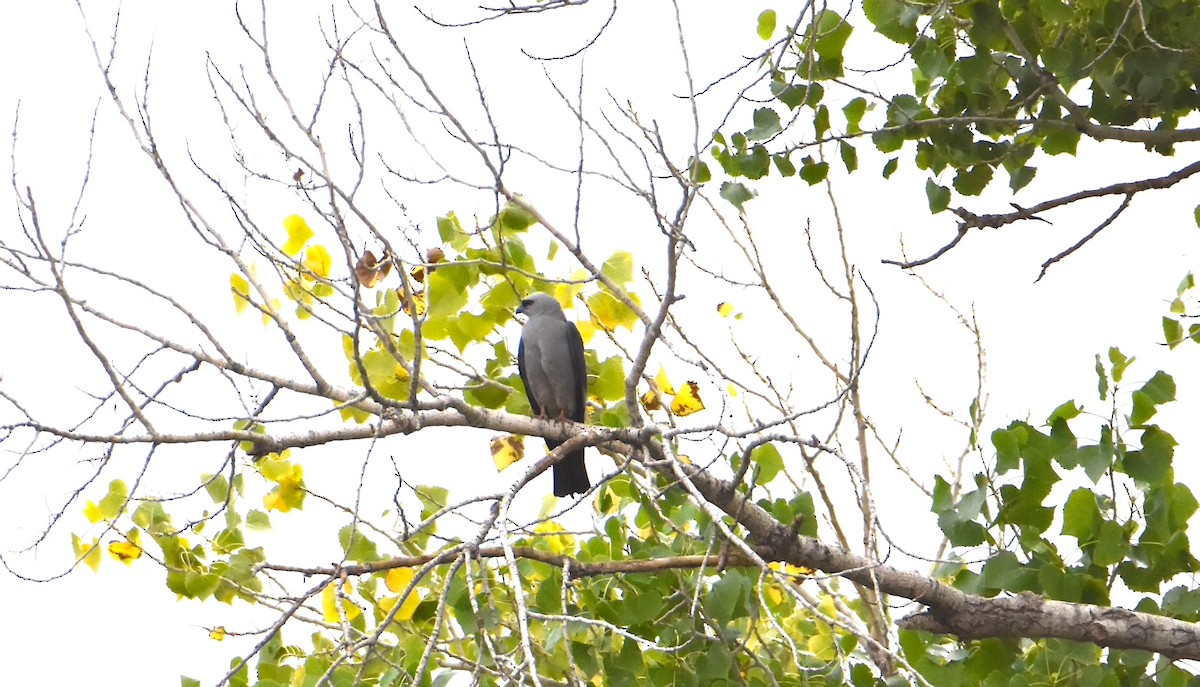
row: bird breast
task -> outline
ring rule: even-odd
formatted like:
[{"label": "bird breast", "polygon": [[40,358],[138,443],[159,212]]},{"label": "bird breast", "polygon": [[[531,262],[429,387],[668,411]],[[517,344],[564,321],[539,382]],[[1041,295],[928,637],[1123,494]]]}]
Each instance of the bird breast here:
[{"label": "bird breast", "polygon": [[561,414],[570,417],[576,411],[574,395],[575,376],[571,360],[567,322],[547,317],[534,317],[526,324],[522,334],[526,371],[533,394],[546,415],[554,417]]}]

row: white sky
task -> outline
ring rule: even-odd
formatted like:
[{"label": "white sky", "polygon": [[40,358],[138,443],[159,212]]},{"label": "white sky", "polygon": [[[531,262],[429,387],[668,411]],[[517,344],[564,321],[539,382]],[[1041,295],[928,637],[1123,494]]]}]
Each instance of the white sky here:
[{"label": "white sky", "polygon": [[[1168,355],[1157,343],[1160,319],[1177,283],[1196,263],[1198,231],[1189,217],[1200,197],[1195,182],[1135,199],[1132,209],[1088,246],[1033,284],[1041,261],[1068,246],[1111,213],[1116,201],[1106,200],[1051,215],[1053,226],[1035,222],[972,235],[948,255],[919,272],[961,309],[975,307],[984,334],[990,385],[989,429],[1025,417],[1036,423],[1069,397],[1098,412],[1091,356],[1114,344],[1143,361],[1131,374],[1130,387],[1164,366],[1179,382],[1181,400],[1164,413],[1163,424],[1182,441],[1176,469],[1182,477],[1196,437],[1182,431],[1200,383],[1195,347]],[[229,267],[214,267],[179,242],[180,213],[100,91],[99,79],[73,2],[47,0],[6,4],[0,11],[0,59],[8,66],[0,93],[0,116],[10,123],[19,100],[18,174],[38,195],[45,218],[63,227],[78,187],[92,109],[101,106],[92,187],[85,202],[90,228],[75,246],[102,261],[195,285],[211,316],[242,335],[246,350],[257,351],[253,327],[235,318],[223,285]],[[8,616],[0,626],[0,644],[10,658],[0,666],[0,684],[53,678],[56,683],[176,684],[180,673],[213,682],[235,647],[206,640],[204,627],[225,622],[225,605],[174,601],[157,567],[145,560],[128,570],[107,559],[98,575],[82,570],[50,584],[23,583],[0,572],[0,598]],[[974,350],[945,308],[923,294],[916,280],[878,261],[896,257],[901,234],[912,256],[925,255],[953,235],[951,215],[928,216],[921,178],[901,152],[904,173],[885,184],[876,172],[885,160],[859,147],[864,171],[839,179],[836,190],[853,257],[880,300],[882,333],[872,356],[868,412],[888,432],[902,427],[913,468],[929,479],[964,439],[919,403],[912,380],[961,413],[972,398]],[[225,68],[250,59],[232,21],[231,4],[136,1],[124,3],[118,83],[125,91],[138,86],[152,38],[153,111],[159,135],[179,152],[184,139],[202,159],[218,161],[227,140],[203,77],[205,51]],[[558,136],[562,107],[546,98],[540,68],[520,55],[518,48],[549,55],[572,49],[608,9],[595,3],[572,14],[579,22],[566,29],[556,12],[510,24],[497,41],[498,23],[466,31],[498,120],[517,141]],[[678,70],[669,3],[643,2],[623,10],[586,60],[594,99],[605,86],[676,136],[687,130]],[[0,348],[0,375],[10,393],[33,393],[32,407],[53,408],[68,401],[77,383],[72,333],[62,325],[61,307],[46,298],[42,314],[0,292],[0,309],[9,321]],[[0,553],[18,570],[33,577],[55,574],[71,559],[67,531],[85,527],[77,507],[67,514],[69,524],[34,554],[19,554],[72,485],[52,468],[32,465],[20,480],[0,483]],[[761,46],[753,35],[754,17],[768,5],[789,16],[782,3],[687,3],[685,21],[696,82],[704,84]],[[1057,193],[1165,173],[1187,162],[1183,156],[1164,160],[1109,144],[1081,145],[1079,159],[1039,159],[1039,179],[1016,200],[1027,206]],[[800,238],[805,218],[819,227],[829,219],[823,192],[789,179],[761,184],[762,196],[746,206],[784,285],[792,265],[809,263]],[[408,49],[453,101],[467,107],[476,96],[462,69],[462,41],[455,32],[432,29],[411,11],[395,11]],[[296,80],[310,78],[326,54],[310,42],[322,2],[273,3],[272,41],[291,58],[283,71]],[[461,189],[434,189],[405,199],[409,219],[431,229],[433,217],[448,210],[486,214],[486,205],[463,201]],[[911,517],[922,527],[933,527],[924,502],[914,507],[909,493],[877,490],[883,524],[903,536]],[[537,186],[524,191],[552,216],[570,217],[572,197]],[[466,446],[451,468],[455,475],[474,473],[487,490],[498,484],[494,471],[465,466],[474,446]],[[627,222],[618,211],[594,201],[583,209],[586,223]],[[87,2],[94,32],[107,37],[113,4]],[[1007,210],[1003,179],[994,193],[968,203],[979,212]],[[18,232],[10,194],[5,195],[0,231],[8,239]],[[306,459],[309,483],[336,476],[337,466]],[[682,308],[706,313],[723,295],[700,292]],[[281,217],[294,211],[284,197],[265,196],[254,201]],[[443,467],[409,460],[402,469],[429,473],[414,481],[438,481]],[[575,63],[548,66],[560,83],[574,85]],[[432,449],[408,439],[399,460]],[[190,464],[164,481],[193,479],[200,469]],[[793,356],[759,341],[764,359]],[[905,542],[919,548],[927,542],[925,532]],[[438,8],[469,8],[473,3],[437,3]],[[560,135],[572,141],[569,121]]]}]

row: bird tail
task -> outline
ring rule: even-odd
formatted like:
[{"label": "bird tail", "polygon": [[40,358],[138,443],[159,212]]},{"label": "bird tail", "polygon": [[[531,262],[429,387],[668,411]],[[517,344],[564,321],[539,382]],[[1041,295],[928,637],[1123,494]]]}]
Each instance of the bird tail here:
[{"label": "bird tail", "polygon": [[[591,486],[586,469],[584,454],[584,449],[580,448],[561,458],[558,463],[552,465],[553,492],[556,497],[563,497],[577,493],[581,494],[587,492]],[[561,444],[548,445],[548,448],[553,449]]]}]

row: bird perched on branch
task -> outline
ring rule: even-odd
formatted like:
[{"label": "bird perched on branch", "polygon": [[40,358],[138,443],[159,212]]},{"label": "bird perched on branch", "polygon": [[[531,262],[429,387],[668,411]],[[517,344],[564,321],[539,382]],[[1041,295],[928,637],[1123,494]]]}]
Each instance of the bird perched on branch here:
[{"label": "bird perched on branch", "polygon": [[[575,324],[568,321],[559,303],[549,294],[535,293],[523,300],[515,312],[529,316],[523,327],[518,352],[518,368],[531,408],[537,417],[584,423],[586,419],[587,375],[582,338]],[[553,467],[553,494],[560,497],[586,492],[591,487],[585,466],[584,451],[582,447],[562,457]],[[565,442],[546,438],[547,449],[553,450]]]}]

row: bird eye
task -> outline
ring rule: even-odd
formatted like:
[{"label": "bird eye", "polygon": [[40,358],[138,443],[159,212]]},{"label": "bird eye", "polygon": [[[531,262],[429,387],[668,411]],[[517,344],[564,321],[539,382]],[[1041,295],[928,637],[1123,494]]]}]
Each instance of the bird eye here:
[{"label": "bird eye", "polygon": [[526,298],[521,301],[520,305],[523,307],[526,307],[532,304],[532,299]]}]

